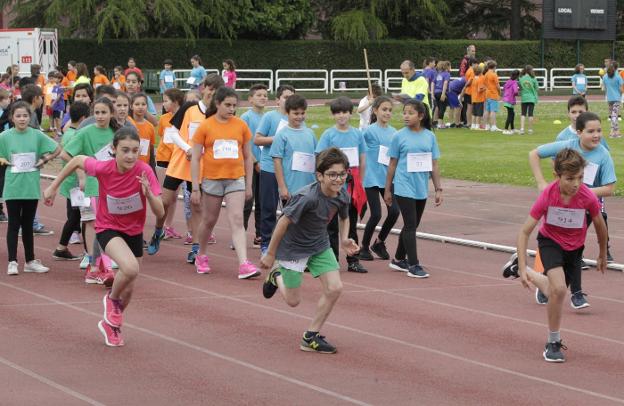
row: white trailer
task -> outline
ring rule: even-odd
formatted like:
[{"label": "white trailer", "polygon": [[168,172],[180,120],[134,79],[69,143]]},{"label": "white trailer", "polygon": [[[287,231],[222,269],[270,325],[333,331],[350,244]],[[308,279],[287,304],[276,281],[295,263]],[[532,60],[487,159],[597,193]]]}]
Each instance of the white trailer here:
[{"label": "white trailer", "polygon": [[13,29],[0,29],[0,71],[5,72],[7,67],[14,63],[19,65],[20,75],[30,74],[30,64],[38,64],[42,66],[41,72],[49,72],[55,69],[58,64],[58,35],[56,29],[36,28],[17,28]]}]

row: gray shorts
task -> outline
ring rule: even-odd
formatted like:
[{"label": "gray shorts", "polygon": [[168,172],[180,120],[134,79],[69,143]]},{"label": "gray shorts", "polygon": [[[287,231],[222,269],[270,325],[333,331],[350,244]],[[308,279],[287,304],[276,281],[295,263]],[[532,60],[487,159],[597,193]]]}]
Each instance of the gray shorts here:
[{"label": "gray shorts", "polygon": [[222,179],[218,180],[204,179],[202,182],[201,187],[203,192],[211,195],[221,197],[233,192],[245,191],[245,177],[241,177],[237,179]]},{"label": "gray shorts", "polygon": [[80,213],[81,219],[80,217],[81,222],[95,221],[96,217],[96,212],[97,198],[95,197],[91,197],[91,203],[89,207],[80,207]]}]

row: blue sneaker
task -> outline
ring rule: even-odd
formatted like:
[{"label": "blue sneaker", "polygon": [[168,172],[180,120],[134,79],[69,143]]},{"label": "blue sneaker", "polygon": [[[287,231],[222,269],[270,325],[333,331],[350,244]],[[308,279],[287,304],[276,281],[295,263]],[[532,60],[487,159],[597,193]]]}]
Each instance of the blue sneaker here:
[{"label": "blue sneaker", "polygon": [[263,245],[262,244],[260,248],[261,250],[261,256],[265,256],[268,251],[268,246]]},{"label": "blue sneaker", "polygon": [[148,245],[147,250],[148,255],[153,255],[157,253],[159,251],[160,245],[161,240],[163,239],[165,234],[163,229],[162,229],[158,235],[158,231],[154,231],[154,233]]},{"label": "blue sneaker", "polygon": [[187,263],[192,264],[196,263],[195,262],[196,257],[198,254],[198,249],[197,251],[193,249],[187,255]]}]

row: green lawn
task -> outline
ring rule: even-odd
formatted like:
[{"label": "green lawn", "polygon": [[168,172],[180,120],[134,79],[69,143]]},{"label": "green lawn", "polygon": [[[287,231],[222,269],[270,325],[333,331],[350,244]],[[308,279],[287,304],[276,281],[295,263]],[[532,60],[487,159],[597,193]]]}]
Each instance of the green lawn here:
[{"label": "green lawn", "polygon": [[[568,123],[566,111],[567,103],[544,103],[536,105],[536,120],[534,126],[534,135],[506,135],[482,131],[459,130],[453,129],[437,130],[436,134],[441,151],[440,167],[443,177],[483,182],[527,186],[534,186],[534,180],[528,165],[528,152],[539,145],[554,141],[556,136]],[[318,137],[327,128],[334,124],[327,106],[309,108],[306,120],[308,126],[319,126],[314,129]],[[618,178],[624,180],[624,167],[617,164],[624,160],[624,138],[619,139],[607,139],[615,165]],[[591,108],[603,118],[603,133],[609,134],[609,126],[606,102],[594,102]],[[402,121],[400,107],[396,105],[392,125],[398,129],[402,128]],[[497,120],[499,129],[504,126],[506,112],[500,112]],[[545,174],[551,173],[550,163],[545,159],[542,166]],[[352,126],[358,126],[359,120],[358,114],[353,114]],[[519,128],[519,106],[517,106],[516,119],[516,128]],[[552,123],[558,119],[563,123],[558,125]],[[623,194],[616,191],[618,195]]]}]

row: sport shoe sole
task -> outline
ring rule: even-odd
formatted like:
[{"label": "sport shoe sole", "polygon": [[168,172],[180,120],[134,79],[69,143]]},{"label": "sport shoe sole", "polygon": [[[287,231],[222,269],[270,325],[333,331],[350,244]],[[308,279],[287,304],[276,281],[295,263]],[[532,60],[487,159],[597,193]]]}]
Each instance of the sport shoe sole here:
[{"label": "sport shoe sole", "polygon": [[300,350],[307,352],[312,352],[322,354],[334,354],[338,351],[337,350],[329,351],[324,351],[316,350],[314,349],[300,344]]},{"label": "sport shoe sole", "polygon": [[392,263],[390,263],[389,266],[391,269],[402,272],[408,272],[408,269],[401,268],[401,267]]},{"label": "sport shoe sole", "polygon": [[543,357],[545,361],[553,363],[561,363],[565,362],[565,358],[548,358],[547,356],[547,352],[546,349],[543,353]]},{"label": "sport shoe sole", "polygon": [[257,270],[256,271],[245,274],[240,274],[238,275],[238,279],[247,279],[261,275],[261,272]]}]

